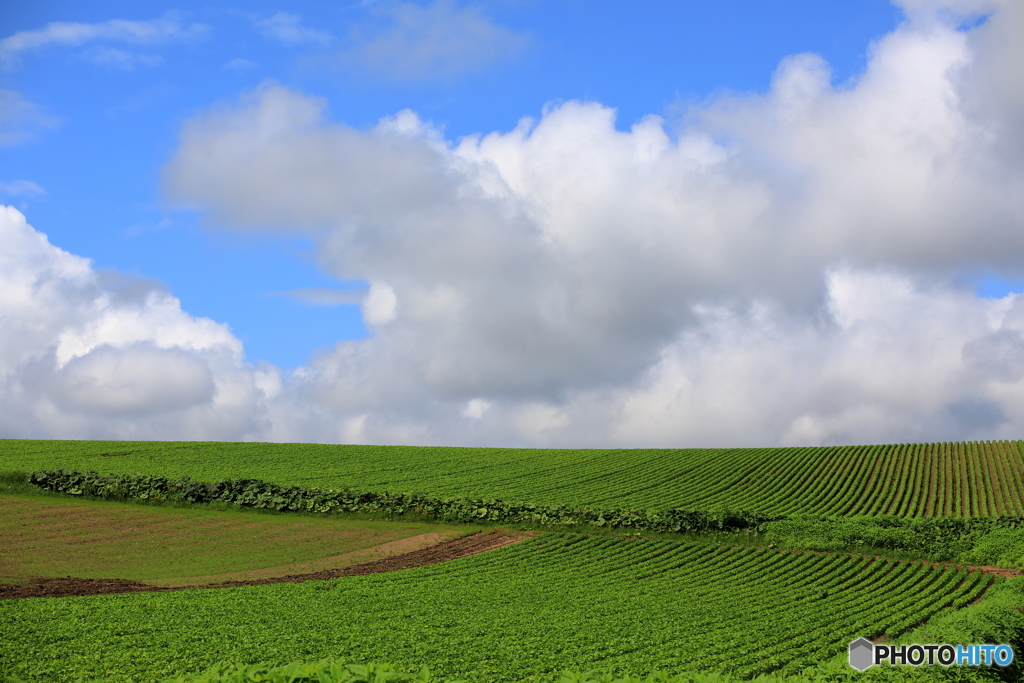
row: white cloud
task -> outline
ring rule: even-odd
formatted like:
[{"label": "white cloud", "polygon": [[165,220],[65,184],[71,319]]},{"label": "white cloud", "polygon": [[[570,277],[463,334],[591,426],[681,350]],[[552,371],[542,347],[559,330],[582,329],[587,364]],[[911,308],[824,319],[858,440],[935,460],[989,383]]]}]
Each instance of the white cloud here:
[{"label": "white cloud", "polygon": [[396,318],[397,299],[393,289],[385,283],[373,282],[363,303],[363,317],[368,324],[375,325],[382,325],[390,322]]},{"label": "white cloud", "polygon": [[4,194],[10,196],[23,196],[34,199],[43,197],[46,193],[41,186],[34,182],[26,180],[19,180],[10,182],[0,181],[0,194]]},{"label": "white cloud", "polygon": [[75,358],[53,375],[49,395],[57,405],[70,412],[117,417],[130,417],[175,411],[210,402],[215,390],[212,371],[200,358],[179,349],[160,349],[151,344],[133,344],[123,347],[103,346]]},{"label": "white cloud", "polygon": [[475,398],[468,401],[462,412],[462,416],[471,419],[480,419],[490,406],[490,402],[479,398]]},{"label": "white cloud", "polygon": [[385,27],[380,30],[364,36],[365,29],[356,31],[351,35],[353,46],[340,53],[340,64],[346,68],[370,71],[395,80],[420,80],[443,79],[481,70],[497,60],[515,57],[526,47],[527,38],[496,24],[476,7],[460,7],[452,0],[437,0],[425,6],[410,2],[383,3],[373,8]]},{"label": "white cloud", "polygon": [[241,343],[231,335],[225,326],[206,318],[195,319],[182,313],[178,300],[164,291],[149,289],[132,293],[132,305],[123,305],[116,292],[103,291],[90,301],[88,318],[76,326],[64,328],[57,337],[53,356],[59,368],[72,360],[85,355],[104,345],[124,346],[148,341],[160,348],[177,348],[198,352],[214,350],[239,362],[243,356]]},{"label": "white cloud", "polygon": [[[1023,14],[1007,5],[968,33],[956,30],[956,19],[918,1],[909,21],[872,46],[867,72],[855,83],[835,88],[821,59],[796,55],[780,65],[769,92],[696,105],[676,123],[649,116],[623,132],[614,126],[615,111],[596,103],[566,102],[511,130],[452,141],[408,110],[362,132],[324,119],[325,102],[271,83],[189,121],[163,179],[168,197],[205,210],[214,222],[246,229],[305,231],[317,240],[319,265],[339,280],[369,282],[361,311],[374,336],[339,343],[284,379],[274,368],[245,366],[238,341],[223,326],[184,314],[172,296],[152,286],[125,291],[101,284],[86,260],[58,251],[8,209],[8,260],[0,260],[0,341],[6,435],[139,435],[424,444],[603,446],[769,445],[1019,437],[1024,422],[1024,298],[982,299],[958,285],[966,271],[1024,275],[1024,155],[1007,153],[1024,139],[1014,55]],[[163,360],[183,378],[164,398],[153,392]]]},{"label": "white cloud", "polygon": [[177,299],[146,281],[130,280],[97,273],[89,261],[60,250],[26,223],[24,215],[10,207],[0,207],[0,328],[0,432],[9,437],[138,438],[242,438],[259,433],[264,398],[274,389],[276,370],[244,365],[241,344],[225,325],[184,314]]},{"label": "white cloud", "polygon": [[[41,29],[22,31],[0,40],[0,63],[13,64],[23,53],[54,45],[77,46],[96,41],[111,41],[139,45],[153,45],[179,41],[188,41],[208,35],[210,27],[199,23],[185,23],[177,12],[169,12],[160,17],[147,21],[115,20],[93,23],[71,22],[51,22]],[[143,55],[138,59],[149,59]]]},{"label": "white cloud", "polygon": [[[981,300],[968,292],[916,286],[909,277],[884,272],[841,269],[828,273],[828,317],[817,321],[791,317],[771,305],[755,304],[746,309],[710,307],[701,311],[702,324],[663,349],[661,360],[648,371],[643,381],[622,394],[623,408],[616,427],[616,441],[665,446],[685,438],[718,445],[758,445],[768,433],[781,445],[939,440],[971,438],[1012,438],[1024,421],[1024,393],[1019,349],[1024,349],[1024,300],[1014,294],[1002,300]],[[1002,355],[989,353],[993,344],[1002,351]]]},{"label": "white cloud", "polygon": [[12,90],[0,88],[0,147],[16,145],[36,139],[40,133],[56,128],[59,124],[59,119],[51,115],[42,107],[25,99],[20,93]]},{"label": "white cloud", "polygon": [[325,45],[332,41],[333,37],[330,33],[302,26],[302,19],[300,15],[284,12],[278,12],[272,16],[261,19],[253,17],[253,22],[258,31],[265,37],[290,45],[312,44]]},{"label": "white cloud", "polygon": [[[1024,423],[1012,368],[971,359],[990,347],[1012,359],[1018,333],[999,319],[1013,299],[987,302],[952,286],[962,272],[988,267],[1018,275],[1024,252],[1024,193],[1021,158],[1002,155],[1004,137],[1020,134],[990,124],[1009,98],[992,103],[979,85],[1007,50],[979,41],[1020,18],[1002,10],[970,33],[918,7],[911,20],[872,46],[868,70],[854,85],[833,87],[826,63],[812,55],[796,55],[780,64],[769,93],[722,98],[690,109],[671,134],[662,118],[648,117],[624,132],[614,128],[615,111],[595,103],[564,102],[511,131],[446,142],[440,132],[407,111],[362,132],[323,120],[324,102],[271,84],[189,123],[165,177],[168,194],[208,210],[218,222],[240,226],[305,230],[320,237],[320,264],[337,277],[374,282],[363,317],[376,327],[374,338],[343,344],[313,362],[285,392],[333,413],[360,416],[360,439],[481,442],[589,444],[800,443],[1001,434]],[[312,412],[287,428],[323,439]]]}]

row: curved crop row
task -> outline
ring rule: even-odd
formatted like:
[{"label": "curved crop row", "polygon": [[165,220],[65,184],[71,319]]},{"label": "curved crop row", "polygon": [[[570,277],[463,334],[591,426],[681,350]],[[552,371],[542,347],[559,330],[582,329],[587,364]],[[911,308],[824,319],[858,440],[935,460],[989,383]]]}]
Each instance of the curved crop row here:
[{"label": "curved crop row", "polygon": [[1024,516],[1024,442],[988,442],[756,449],[627,449],[611,450],[430,448],[272,444],[228,444],[145,442],[44,442],[0,440],[0,460],[6,469],[32,470],[65,468],[83,470],[113,469],[169,477],[187,476],[203,481],[249,478],[308,488],[359,490],[460,498],[493,499],[550,506],[631,509],[749,510],[769,515],[882,515],[906,517],[971,517]]},{"label": "curved crop row", "polygon": [[390,660],[398,666],[427,665],[439,675],[498,682],[570,668],[615,671],[725,670],[744,677],[775,671],[792,671],[836,656],[856,637],[896,636],[947,607],[973,599],[991,582],[991,575],[874,558],[643,539],[547,534],[493,552],[399,572],[294,584],[72,599],[13,601],[0,614],[0,630],[12,636],[5,645],[16,675],[29,680],[74,680],[76,676],[149,679],[199,672],[218,660],[280,662],[331,657],[349,660]]}]

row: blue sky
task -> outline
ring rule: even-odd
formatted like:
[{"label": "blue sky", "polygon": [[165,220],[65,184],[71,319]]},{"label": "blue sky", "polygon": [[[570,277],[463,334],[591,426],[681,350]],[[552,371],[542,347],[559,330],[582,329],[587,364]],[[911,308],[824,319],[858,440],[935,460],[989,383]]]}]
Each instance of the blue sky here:
[{"label": "blue sky", "polygon": [[821,0],[620,3],[567,0],[380,0],[342,3],[35,2],[0,5],[0,279],[0,437],[137,438],[536,446],[760,446],[1019,438],[1024,424],[1024,246],[1024,8],[1016,0]]},{"label": "blue sky", "polygon": [[[779,61],[791,53],[816,52],[828,60],[839,83],[863,71],[869,42],[891,30],[903,17],[899,9],[883,1],[689,2],[623,3],[558,1],[552,2],[503,2],[469,5],[517,40],[511,53],[452,71],[438,63],[436,71],[405,75],[383,72],[353,62],[339,67],[337,54],[352,49],[354,31],[373,36],[394,27],[386,3],[254,2],[237,5],[101,2],[8,3],[0,11],[3,36],[43,30],[54,21],[98,25],[114,20],[150,22],[169,19],[189,35],[141,42],[101,36],[75,44],[49,43],[21,51],[3,73],[3,87],[19,92],[45,119],[30,141],[2,148],[2,181],[30,180],[46,194],[8,194],[0,199],[25,209],[31,223],[59,247],[93,259],[97,266],[162,281],[190,313],[228,323],[244,342],[247,359],[291,368],[304,364],[315,349],[366,334],[357,305],[311,306],[272,293],[302,288],[347,286],[317,268],[309,238],[242,234],[210,226],[201,213],[176,209],[160,192],[161,167],[173,153],[182,122],[196,112],[270,79],[328,100],[332,116],[360,129],[370,127],[380,118],[409,107],[442,128],[447,138],[514,128],[520,117],[538,116],[547,104],[573,99],[598,101],[617,110],[620,130],[649,114],[677,117],[687,104],[725,90],[764,92]],[[260,25],[283,12],[290,15],[278,28],[297,27],[291,41]]]}]

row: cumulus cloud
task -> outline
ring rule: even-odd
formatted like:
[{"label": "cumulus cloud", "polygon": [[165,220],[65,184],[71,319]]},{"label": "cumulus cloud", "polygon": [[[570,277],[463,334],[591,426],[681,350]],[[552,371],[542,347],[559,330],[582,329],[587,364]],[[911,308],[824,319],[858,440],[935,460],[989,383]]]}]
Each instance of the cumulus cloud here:
[{"label": "cumulus cloud", "polygon": [[350,38],[353,44],[339,54],[339,63],[346,68],[369,71],[391,79],[402,81],[444,79],[480,70],[497,60],[514,57],[525,48],[528,39],[495,23],[476,6],[459,7],[453,0],[436,0],[425,6],[411,2],[389,2],[374,6],[374,12],[382,25],[377,31],[355,30]]},{"label": "cumulus cloud", "polygon": [[118,347],[105,345],[71,359],[52,376],[49,395],[58,406],[71,412],[105,416],[132,417],[182,409],[211,401],[215,388],[211,370],[201,359],[180,349],[161,349],[152,344],[143,343]]},{"label": "cumulus cloud", "polygon": [[[673,122],[652,115],[620,131],[613,109],[597,103],[566,102],[510,130],[452,140],[408,110],[361,131],[325,118],[326,101],[270,83],[186,122],[178,150],[163,171],[167,197],[204,211],[213,223],[238,229],[302,231],[317,240],[319,267],[336,278],[369,283],[360,304],[371,337],[338,343],[289,376],[242,364],[240,346],[221,325],[188,317],[168,293],[150,288],[115,301],[85,261],[51,248],[35,231],[22,231],[10,281],[40,279],[8,304],[14,322],[3,373],[34,399],[19,403],[74,429],[73,414],[115,433],[126,428],[118,406],[134,400],[140,407],[132,427],[190,439],[216,428],[237,438],[385,443],[594,446],[753,446],[1019,437],[1024,424],[1024,298],[982,299],[960,285],[966,274],[988,270],[1019,277],[1024,259],[1024,156],[1007,152],[1024,133],[1013,59],[1023,16],[1013,5],[913,1],[906,22],[871,46],[867,70],[855,83],[836,86],[821,58],[798,54],[780,63],[769,92],[696,104]],[[183,368],[165,397],[150,392],[153,374],[162,366]],[[963,30],[964,16],[988,12],[985,22]],[[135,386],[123,382],[136,362],[141,369]],[[107,387],[86,407],[87,387]],[[230,384],[230,409],[218,404]]]},{"label": "cumulus cloud", "polygon": [[[778,443],[789,445],[996,438],[1012,438],[1020,430],[1024,389],[1014,352],[1023,339],[1020,324],[1024,300],[1015,294],[1000,300],[981,300],[969,292],[917,285],[908,276],[876,271],[837,269],[827,273],[827,317],[823,320],[796,319],[763,302],[742,308],[709,307],[701,311],[703,325],[664,348],[660,361],[647,372],[644,380],[625,395],[617,440],[664,444],[689,434],[706,443],[757,443],[749,434],[776,434]],[[730,420],[744,427],[742,433],[727,433]],[[991,354],[993,345],[1002,353]]]},{"label": "cumulus cloud", "polygon": [[[1024,250],[1024,199],[1019,158],[1002,155],[1003,138],[1020,133],[998,109],[1014,107],[1014,99],[987,100],[989,71],[1018,48],[991,36],[1009,35],[1021,17],[1004,6],[912,4],[907,22],[872,46],[868,70],[852,86],[834,86],[826,62],[813,55],[796,55],[780,64],[767,94],[724,97],[692,108],[676,123],[649,116],[625,131],[616,129],[614,110],[596,103],[566,102],[511,130],[452,141],[408,110],[363,132],[324,119],[324,102],[271,84],[190,122],[164,177],[169,195],[206,209],[219,223],[251,228],[305,230],[320,237],[320,264],[335,276],[373,282],[363,310],[375,337],[339,346],[300,372],[290,390],[315,409],[303,419],[314,432],[318,409],[358,417],[358,438],[563,443],[814,443],[1001,433],[1020,423],[1013,346],[1020,333],[999,315],[1014,299],[987,302],[952,285],[962,272],[991,267],[1017,274]],[[958,31],[964,12],[995,12],[977,28]],[[1012,360],[979,362],[987,352]]]},{"label": "cumulus cloud", "polygon": [[242,363],[242,346],[225,325],[183,313],[178,300],[153,283],[97,272],[88,260],[60,250],[27,223],[24,216],[12,207],[0,207],[0,338],[0,431],[6,437],[131,438],[244,438],[259,433],[263,399],[276,391],[277,370],[265,367],[255,368]]},{"label": "cumulus cloud", "polygon": [[[0,62],[9,66],[15,64],[22,54],[54,45],[77,46],[96,41],[109,41],[140,45],[152,45],[170,42],[194,40],[209,33],[209,26],[199,23],[185,23],[177,12],[169,12],[160,17],[147,21],[115,20],[94,23],[74,22],[52,22],[40,29],[21,31],[0,40]],[[110,51],[99,51],[93,56],[101,62],[105,59],[118,59],[123,63],[125,56],[114,57]],[[151,59],[141,55],[138,59]]]}]

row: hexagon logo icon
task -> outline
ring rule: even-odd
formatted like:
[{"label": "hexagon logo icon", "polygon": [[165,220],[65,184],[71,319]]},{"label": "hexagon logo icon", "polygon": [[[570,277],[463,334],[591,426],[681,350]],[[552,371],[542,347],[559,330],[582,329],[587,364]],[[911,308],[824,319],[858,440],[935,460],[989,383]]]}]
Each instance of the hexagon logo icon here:
[{"label": "hexagon logo icon", "polygon": [[863,671],[874,665],[874,646],[872,642],[866,638],[862,637],[849,643],[849,665],[853,668],[859,671]]}]

